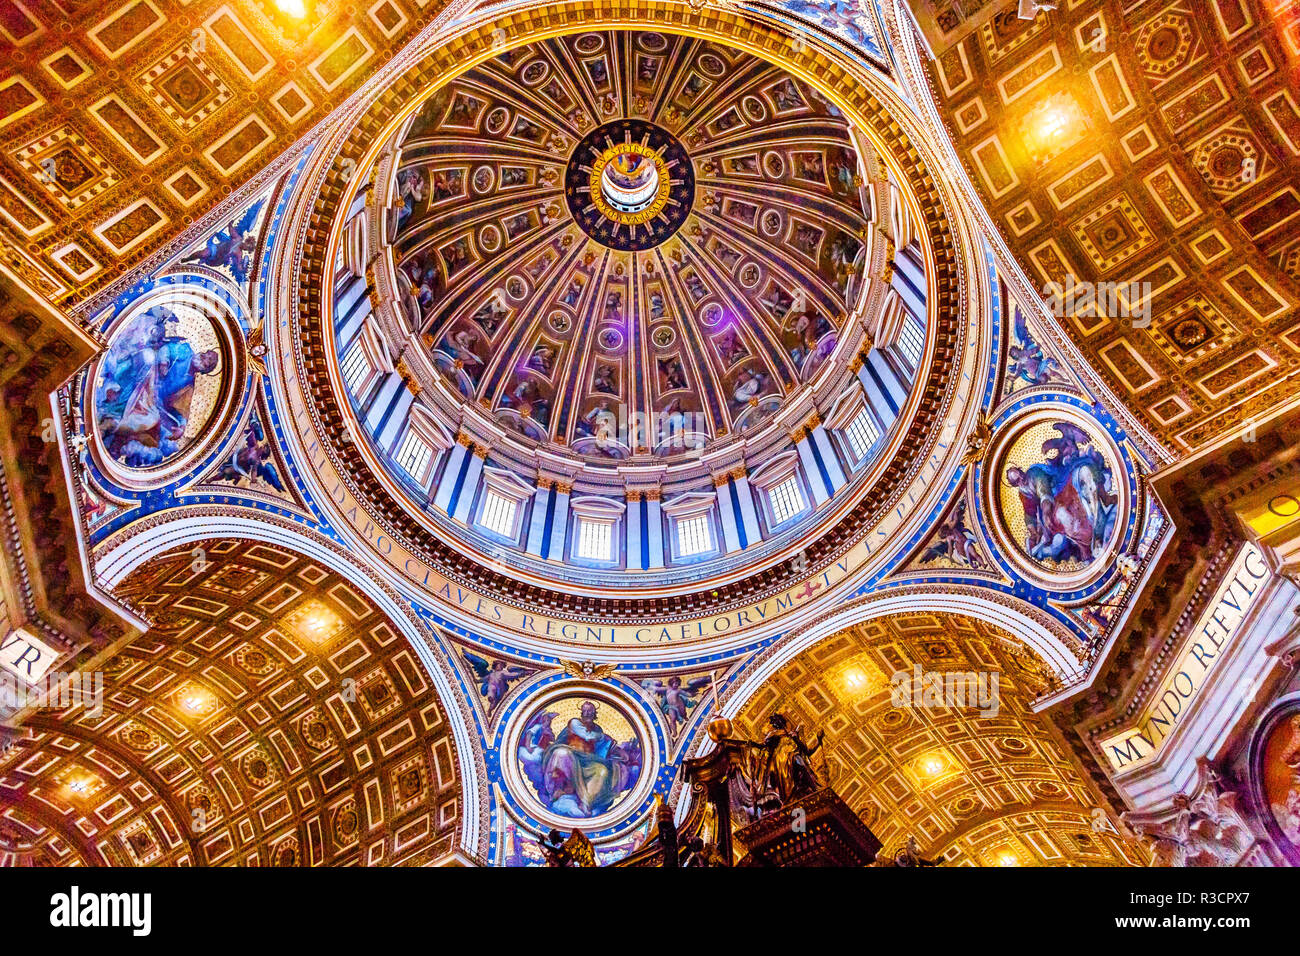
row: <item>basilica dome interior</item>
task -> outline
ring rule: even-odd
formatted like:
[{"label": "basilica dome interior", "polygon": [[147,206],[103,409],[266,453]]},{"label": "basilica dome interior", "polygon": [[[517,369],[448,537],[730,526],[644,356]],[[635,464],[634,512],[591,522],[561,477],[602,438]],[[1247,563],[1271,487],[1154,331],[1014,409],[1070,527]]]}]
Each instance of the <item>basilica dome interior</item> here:
[{"label": "basilica dome interior", "polygon": [[0,2],[0,384],[7,427],[0,443],[0,864],[25,867],[402,866],[1281,867],[1300,862],[1300,172],[1300,16],[1272,0],[953,3],[946,0],[574,0],[563,2],[260,0]]}]

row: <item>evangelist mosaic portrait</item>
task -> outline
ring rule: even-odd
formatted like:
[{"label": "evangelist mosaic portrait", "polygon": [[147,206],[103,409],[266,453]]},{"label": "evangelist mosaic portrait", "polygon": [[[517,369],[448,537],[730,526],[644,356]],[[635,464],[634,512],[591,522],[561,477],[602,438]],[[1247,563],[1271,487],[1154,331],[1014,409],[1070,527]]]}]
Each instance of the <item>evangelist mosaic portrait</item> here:
[{"label": "evangelist mosaic portrait", "polygon": [[613,809],[636,787],[643,769],[642,743],[629,721],[611,705],[586,698],[564,698],[542,708],[525,723],[516,745],[516,756],[523,775],[538,802],[549,811],[560,816],[578,819],[598,817]]},{"label": "evangelist mosaic portrait", "polygon": [[1260,775],[1264,799],[1276,825],[1293,849],[1300,853],[1300,710],[1296,710],[1275,725],[1264,742]]},{"label": "evangelist mosaic portrait", "polygon": [[97,370],[94,388],[95,423],[106,454],[114,461],[129,468],[150,468],[163,464],[190,447],[204,431],[219,401],[224,374],[221,348],[213,322],[189,305],[157,306],[133,318],[116,332]]},{"label": "evangelist mosaic portrait", "polygon": [[1059,421],[1036,424],[1016,439],[1003,460],[1001,471],[1000,506],[1002,521],[1025,555],[1040,567],[1051,572],[1071,572],[1086,569],[1102,557],[1115,532],[1120,498],[1114,466],[1093,436],[1073,422]]}]

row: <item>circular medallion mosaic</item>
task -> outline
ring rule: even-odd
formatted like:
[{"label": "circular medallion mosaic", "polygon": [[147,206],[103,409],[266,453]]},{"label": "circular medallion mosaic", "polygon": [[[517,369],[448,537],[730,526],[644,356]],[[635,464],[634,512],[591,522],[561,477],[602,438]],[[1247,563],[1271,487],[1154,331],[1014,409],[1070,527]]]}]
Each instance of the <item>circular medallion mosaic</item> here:
[{"label": "circular medallion mosaic", "polygon": [[1300,700],[1294,698],[1280,702],[1263,721],[1252,746],[1252,773],[1257,802],[1268,809],[1264,821],[1274,838],[1276,844],[1292,862],[1300,861]]},{"label": "circular medallion mosaic", "polygon": [[221,402],[227,365],[221,338],[212,320],[190,302],[176,301],[150,308],[125,322],[112,333],[109,348],[95,370],[93,393],[93,421],[106,458],[128,469],[148,470],[158,467],[182,454],[200,439]]},{"label": "circular medallion mosaic", "polygon": [[611,249],[637,251],[655,247],[676,233],[690,212],[695,190],[694,168],[679,141],[669,132],[651,123],[633,119],[624,119],[601,125],[586,136],[576,147],[567,166],[565,177],[566,200],[573,216],[587,235]]},{"label": "circular medallion mosaic", "polygon": [[1076,575],[1087,572],[1103,560],[1123,525],[1123,469],[1117,467],[1112,447],[1081,423],[1059,415],[1049,415],[1032,422],[1015,436],[996,460],[994,501],[1000,524],[1021,557],[1026,558],[1034,567],[1055,575]]},{"label": "circular medallion mosaic", "polygon": [[605,816],[625,802],[638,787],[644,773],[644,749],[642,735],[623,710],[610,701],[593,696],[577,694],[555,698],[537,707],[523,722],[514,743],[514,758],[529,796],[548,814],[571,819],[590,819]]}]

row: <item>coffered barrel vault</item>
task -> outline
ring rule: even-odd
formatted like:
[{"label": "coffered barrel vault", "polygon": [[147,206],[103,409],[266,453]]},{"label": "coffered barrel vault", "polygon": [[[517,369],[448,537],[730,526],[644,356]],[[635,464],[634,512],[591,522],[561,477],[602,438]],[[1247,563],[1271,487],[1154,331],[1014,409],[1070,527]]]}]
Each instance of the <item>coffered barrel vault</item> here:
[{"label": "coffered barrel vault", "polygon": [[339,575],[299,555],[273,547],[224,539],[163,554],[121,584],[121,592],[159,623],[104,663],[103,711],[29,719],[30,742],[3,757],[0,785],[5,801],[3,851],[9,864],[146,865],[291,865],[407,863],[436,860],[454,848],[461,805],[454,745],[428,675],[396,629]]},{"label": "coffered barrel vault", "polygon": [[1034,20],[1020,20],[1009,6],[975,25],[956,15],[932,23],[933,87],[944,122],[993,220],[1036,286],[1060,289],[1056,308],[1060,324],[1144,423],[1181,452],[1203,446],[1227,431],[1245,429],[1295,392],[1300,359],[1300,255],[1296,248],[1300,112],[1295,93],[1295,22],[1272,3],[1218,0],[1208,3],[1081,4]]},{"label": "coffered barrel vault", "polygon": [[335,2],[313,3],[310,22],[296,20],[272,3],[203,1],[178,8],[151,0],[131,0],[117,4],[8,4],[2,34],[10,49],[3,70],[0,127],[6,143],[0,192],[7,265],[54,302],[77,308],[90,295],[115,285],[132,267],[176,253],[176,242],[192,224],[229,215],[232,193],[251,180],[262,179],[301,138],[360,86],[368,75],[443,13],[443,4],[388,0],[361,12]]}]

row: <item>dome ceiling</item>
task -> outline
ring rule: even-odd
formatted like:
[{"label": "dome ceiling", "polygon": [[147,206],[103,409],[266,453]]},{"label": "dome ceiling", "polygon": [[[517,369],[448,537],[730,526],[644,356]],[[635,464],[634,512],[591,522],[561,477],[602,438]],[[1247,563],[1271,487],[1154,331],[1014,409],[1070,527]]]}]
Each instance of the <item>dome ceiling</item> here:
[{"label": "dome ceiling", "polygon": [[851,309],[866,218],[858,162],[846,120],[821,94],[770,63],[712,43],[655,33],[611,32],[567,36],[511,50],[444,87],[414,116],[402,139],[392,240],[406,317],[440,368],[467,398],[491,410],[504,425],[539,442],[553,441],[582,454],[618,459],[649,450],[666,456],[745,429],[771,412],[827,359]]},{"label": "dome ceiling", "polygon": [[[528,603],[593,621],[694,617],[698,608],[782,598],[801,572],[822,568],[860,544],[868,526],[911,520],[892,506],[896,495],[928,495],[940,413],[972,379],[953,370],[976,359],[965,339],[978,328],[978,312],[958,311],[963,255],[929,173],[883,87],[817,71],[811,51],[784,51],[781,69],[734,50],[719,29],[694,40],[549,22],[541,13],[500,35],[484,30],[463,46],[434,47],[303,167],[302,190],[284,215],[306,231],[272,250],[281,267],[311,279],[299,286],[292,320],[275,344],[297,359],[311,410],[299,436],[329,450],[312,468],[335,472],[357,500],[353,529],[390,553],[379,557],[437,600],[478,590],[521,628]],[[573,217],[606,196],[603,160],[625,178],[612,198],[647,220],[594,236]],[[677,232],[648,249],[614,248],[665,217],[672,200],[690,209]],[[671,195],[688,171],[671,157],[669,135],[687,156],[694,189]],[[730,16],[704,11],[671,20],[673,30],[716,17],[734,34]],[[515,50],[509,43],[562,29],[576,32]],[[613,127],[596,157],[582,140],[611,123]],[[909,316],[912,352],[893,339]],[[588,179],[568,192],[571,162]],[[648,421],[650,434],[627,435],[622,426]],[[777,486],[799,494],[772,504]],[[704,441],[703,455],[674,453]]]}]

